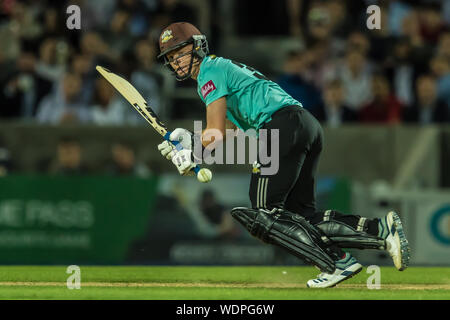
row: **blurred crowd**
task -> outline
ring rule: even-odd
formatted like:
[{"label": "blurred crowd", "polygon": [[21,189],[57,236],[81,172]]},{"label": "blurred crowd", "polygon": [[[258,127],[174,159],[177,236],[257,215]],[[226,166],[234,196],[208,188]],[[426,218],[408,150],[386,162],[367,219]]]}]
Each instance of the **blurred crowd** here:
[{"label": "blurred crowd", "polygon": [[[225,1],[133,0],[60,1],[2,0],[0,6],[0,119],[21,119],[45,124],[60,125],[71,123],[102,125],[140,125],[146,123],[94,69],[99,64],[110,68],[129,79],[159,115],[164,106],[165,97],[161,94],[167,72],[156,59],[158,38],[161,29],[175,21],[186,21],[198,25],[201,17],[195,4],[210,6],[208,38],[213,52],[220,55],[221,34],[233,23],[235,36],[287,36],[303,42],[302,48],[287,51],[283,69],[271,77],[324,123],[334,127],[346,122],[371,123],[416,123],[421,124],[450,122],[450,1],[412,1],[286,0],[282,1],[260,0],[257,5],[250,1],[233,1],[235,21],[225,21],[219,17]],[[82,13],[80,30],[70,30],[66,27],[67,7],[72,4],[78,5]],[[381,29],[367,29],[367,7],[373,3],[380,7]]]},{"label": "blurred crowd", "polygon": [[[305,47],[288,52],[284,65],[284,73],[276,80],[286,91],[299,100],[321,121],[331,126],[338,126],[343,123],[413,123],[417,124],[450,123],[450,1],[357,1],[314,1],[305,18],[306,23],[291,26],[291,30],[304,39]],[[381,15],[381,28],[369,30],[366,25],[367,18],[366,9],[370,3],[378,3]]]},{"label": "blurred crowd", "polygon": [[[146,100],[151,102],[152,107],[157,113],[161,106],[160,88],[163,78],[160,64],[156,63],[157,43],[160,30],[172,21],[189,17],[191,22],[196,23],[195,14],[192,8],[177,0],[132,0],[60,1],[6,0],[0,2],[0,102],[0,118],[19,118],[45,124],[58,125],[72,123],[103,125],[134,125],[145,124],[144,120],[135,112],[95,70],[96,64],[108,67],[129,79]],[[67,29],[66,22],[71,13],[66,12],[69,5],[77,5],[80,9],[81,29]]]},{"label": "blurred crowd", "polygon": [[58,141],[53,154],[48,157],[43,159],[37,164],[36,171],[53,175],[73,176],[90,174],[94,173],[103,174],[111,176],[133,176],[143,178],[149,178],[153,173],[149,163],[141,162],[137,156],[136,147],[131,143],[125,140],[112,142],[109,147],[109,151],[110,155],[103,160],[100,166],[101,170],[92,167],[86,164],[86,153],[82,143],[75,136],[63,136]]}]

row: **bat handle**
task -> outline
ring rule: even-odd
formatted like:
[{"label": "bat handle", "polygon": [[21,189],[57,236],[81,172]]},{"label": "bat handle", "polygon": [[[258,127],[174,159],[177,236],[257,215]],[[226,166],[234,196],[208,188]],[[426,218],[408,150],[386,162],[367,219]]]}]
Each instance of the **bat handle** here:
[{"label": "bat handle", "polygon": [[[171,142],[178,151],[182,150],[183,148],[180,142],[178,141],[174,141],[170,140],[170,136],[171,132],[168,131],[164,136],[164,139],[167,141]],[[200,170],[200,168],[197,164],[192,170],[194,171],[197,176]]]}]

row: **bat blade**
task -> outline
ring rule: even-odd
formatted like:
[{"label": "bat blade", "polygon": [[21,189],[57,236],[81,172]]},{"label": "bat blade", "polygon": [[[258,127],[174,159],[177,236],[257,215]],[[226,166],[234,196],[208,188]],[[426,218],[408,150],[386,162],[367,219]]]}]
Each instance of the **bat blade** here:
[{"label": "bat blade", "polygon": [[168,131],[166,126],[161,122],[142,96],[128,81],[107,69],[100,66],[96,66],[96,70],[124,97],[141,115],[154,129],[164,137]]},{"label": "bat blade", "polygon": [[[167,128],[159,119],[139,92],[125,79],[105,68],[100,66],[96,66],[96,70],[126,99],[156,131],[162,135],[164,139],[171,142],[179,151],[183,148],[178,141],[172,141],[169,139],[170,133]],[[197,176],[197,179],[202,182],[210,182],[212,175],[209,169],[202,169],[198,165],[197,165],[192,169]],[[203,170],[204,175],[199,173]],[[208,171],[208,173],[204,172]]]}]

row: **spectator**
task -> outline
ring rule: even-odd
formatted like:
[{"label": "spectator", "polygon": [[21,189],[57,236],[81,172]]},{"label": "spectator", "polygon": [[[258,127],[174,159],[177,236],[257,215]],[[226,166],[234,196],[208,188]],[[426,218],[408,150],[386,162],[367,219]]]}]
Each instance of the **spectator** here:
[{"label": "spectator", "polygon": [[395,96],[391,93],[388,80],[384,75],[378,74],[372,78],[372,87],[373,97],[371,102],[361,109],[359,116],[361,122],[372,123],[399,123],[401,119],[402,105]]},{"label": "spectator", "polygon": [[94,66],[100,58],[110,62],[120,62],[120,46],[114,50],[109,46],[107,42],[103,41],[99,33],[94,31],[88,31],[82,35],[79,45],[81,50],[80,53],[89,57]]},{"label": "spectator", "polygon": [[[40,103],[42,99],[52,91],[57,84],[58,80],[62,77],[65,71],[64,61],[63,59],[61,50],[64,45],[68,45],[64,42],[57,42],[55,38],[48,37],[43,40],[39,47],[39,59],[37,59],[31,54],[23,54],[19,57],[18,62],[19,70],[30,77],[31,82],[30,87],[26,93],[25,91],[24,104],[22,114],[25,117],[30,118],[36,116],[36,106]],[[57,51],[57,45],[59,48]]]},{"label": "spectator", "polygon": [[130,78],[132,83],[150,105],[156,114],[160,114],[161,109],[160,82],[161,80],[155,66],[156,49],[154,45],[147,40],[143,39],[134,44],[134,55],[137,65]]},{"label": "spectator", "polygon": [[3,59],[8,60],[12,60],[16,58],[21,51],[21,44],[20,37],[17,30],[11,27],[14,26],[14,21],[11,16],[11,19],[4,22],[0,25],[0,36],[2,41],[0,41],[0,51]]},{"label": "spectator", "polygon": [[370,42],[367,36],[363,33],[359,31],[354,31],[349,34],[349,35],[347,39],[347,49],[350,50],[355,50],[360,52],[363,56],[367,56],[370,52],[371,46]]},{"label": "spectator", "polygon": [[436,45],[440,35],[447,29],[443,20],[441,13],[441,9],[439,3],[430,3],[428,4],[424,4],[420,6],[419,13],[420,32],[424,40],[429,44],[433,46]]},{"label": "spectator", "polygon": [[[389,25],[388,17],[389,13],[387,7],[381,4],[380,7],[380,27],[378,30],[377,28],[370,30],[366,29],[366,20],[364,23],[359,29],[360,30],[367,30],[367,32],[370,43],[370,47],[371,49],[367,56],[371,61],[377,64],[383,63],[383,61],[389,53],[389,49],[394,42],[395,44],[396,38],[392,34],[392,30],[390,30]],[[367,17],[367,15],[364,16]]]},{"label": "spectator", "polygon": [[344,89],[345,103],[348,107],[357,112],[366,104],[371,100],[372,96],[371,84],[372,76],[371,68],[368,63],[363,53],[357,49],[351,49],[346,54],[344,63],[338,70],[338,75],[343,84]]},{"label": "spectator", "polygon": [[18,84],[21,91],[21,101],[20,106],[21,112],[21,116],[25,118],[32,118],[36,113],[35,107],[38,101],[40,101],[44,96],[50,92],[52,83],[38,75],[35,71],[36,59],[34,55],[30,53],[23,52],[16,61],[17,69]]},{"label": "spectator", "polygon": [[324,41],[328,41],[332,35],[332,30],[333,26],[330,12],[327,9],[326,4],[319,3],[315,5],[309,10],[307,18],[307,28],[306,37],[307,41],[315,40]]},{"label": "spectator", "polygon": [[435,77],[429,74],[425,74],[417,78],[416,88],[417,86],[417,99],[414,105],[408,109],[404,117],[406,122],[424,125],[428,124],[450,122],[450,113],[447,104],[438,98],[437,91],[437,86]]},{"label": "spectator", "polygon": [[0,111],[0,118],[4,118],[9,119],[19,118],[22,114],[21,105],[22,105],[23,93],[21,88],[21,84],[19,80],[18,73],[15,67],[10,60],[5,58],[4,52],[0,51],[0,100],[1,104]]},{"label": "spectator", "polygon": [[112,158],[112,164],[107,172],[114,175],[129,175],[136,176],[142,178],[146,178],[150,176],[150,171],[148,167],[142,163],[136,160],[136,154],[134,148],[129,144],[123,142],[113,143],[111,150]]},{"label": "spectator", "polygon": [[320,41],[310,45],[309,49],[312,53],[312,61],[306,70],[302,72],[309,81],[314,83],[317,88],[324,88],[327,82],[338,77],[339,68],[337,67],[343,55],[348,51],[354,50],[359,52],[366,57],[370,50],[370,43],[366,35],[361,32],[354,31],[351,32],[346,40],[326,41]]},{"label": "spectator", "polygon": [[126,101],[121,96],[116,94],[116,91],[112,85],[105,79],[102,77],[97,79],[95,86],[96,89],[95,94],[96,102],[90,109],[92,122],[97,125],[103,126],[106,125],[121,125],[126,124],[126,119],[125,115],[129,108],[132,112],[132,106],[125,105]]},{"label": "spectator", "polygon": [[47,95],[39,105],[36,117],[40,123],[59,124],[70,122],[73,123],[85,123],[89,122],[90,113],[87,107],[79,102],[79,95],[81,87],[81,80],[78,75],[66,73],[57,90],[56,93]]},{"label": "spectator", "polygon": [[133,45],[133,38],[131,35],[129,25],[131,17],[130,18],[130,13],[124,10],[119,10],[114,13],[109,27],[103,36],[103,37],[108,45],[109,49],[113,51],[118,56],[123,55],[125,51]]},{"label": "spectator", "polygon": [[[312,83],[318,88],[323,88],[325,84],[329,79],[334,78],[336,58],[341,56],[345,49],[345,41],[341,38],[333,36],[335,32],[334,28],[337,27],[338,20],[341,18],[339,12],[342,7],[335,2],[322,2],[312,3],[312,8],[308,10],[306,32],[305,37],[308,49],[311,53],[311,61],[307,67],[307,69],[302,72],[307,81]],[[335,9],[336,12],[330,11]]]},{"label": "spectator", "polygon": [[32,53],[22,52],[12,66],[5,66],[6,72],[6,76],[3,80],[3,92],[0,96],[4,101],[2,108],[4,110],[1,114],[8,117],[16,117],[31,118],[36,114],[35,106],[39,103],[43,96],[47,95],[51,91],[52,83],[40,75],[36,68],[36,59]]},{"label": "spectator", "polygon": [[344,103],[344,95],[342,85],[339,80],[333,80],[329,81],[324,90],[324,103],[317,111],[315,115],[318,120],[323,123],[331,127],[337,127],[344,123],[348,123],[352,122],[357,121],[357,115],[354,111],[347,107]]},{"label": "spectator", "polygon": [[309,47],[307,51],[309,56],[309,62],[301,72],[302,75],[307,82],[313,85],[317,88],[323,88],[328,80],[336,78],[336,68],[337,56],[332,52],[338,52],[338,49],[334,48],[332,44],[326,41],[320,41],[313,44]]},{"label": "spectator", "polygon": [[95,80],[98,74],[94,67],[94,56],[86,54],[73,54],[71,61],[71,72],[76,75],[80,77],[81,81],[81,86],[79,96],[79,102],[83,104],[88,105],[92,102],[93,97],[95,88]]},{"label": "spectator", "polygon": [[345,1],[337,0],[328,0],[325,4],[330,15],[330,23],[332,28],[332,32],[335,37],[341,38],[345,38],[350,32],[353,27],[354,29],[354,20],[351,19],[349,8],[349,4]]},{"label": "spectator", "polygon": [[416,67],[416,60],[415,53],[408,38],[402,36],[394,45],[390,55],[386,59],[384,67],[385,72],[393,89],[393,93],[403,105],[408,106],[413,104],[415,97],[414,83],[419,71]]},{"label": "spectator", "polygon": [[411,13],[403,19],[402,24],[402,28],[403,34],[408,40],[412,49],[414,63],[416,70],[420,73],[425,72],[428,67],[428,62],[433,54],[433,48],[426,40],[422,34],[420,28],[420,24],[419,13],[416,11],[411,11]]},{"label": "spectator", "polygon": [[450,61],[450,33],[449,31],[445,31],[447,32],[442,33],[439,39],[436,54],[444,57]]},{"label": "spectator", "polygon": [[57,4],[57,2],[55,2],[50,5],[44,8],[40,14],[38,19],[43,29],[43,34],[49,37],[59,38],[65,36],[64,32],[64,28],[60,27],[65,25],[65,18],[63,15],[63,11],[65,14],[65,7],[63,10],[62,6],[65,4],[61,3]]},{"label": "spectator", "polygon": [[412,9],[411,6],[402,1],[389,1],[388,8],[388,16],[387,20],[388,24],[388,28],[391,35],[398,37],[402,35],[402,27],[403,19],[407,17],[411,13]]},{"label": "spectator", "polygon": [[53,83],[58,81],[64,73],[65,66],[58,63],[57,58],[57,52],[56,45],[57,47],[57,42],[55,38],[48,37],[43,40],[39,48],[39,59],[36,63],[35,69],[36,73],[40,75],[44,79]]},{"label": "spectator", "polygon": [[420,47],[425,45],[425,40],[421,32],[420,28],[420,24],[419,13],[417,10],[413,10],[403,18],[401,25],[402,35],[408,37],[413,47]]},{"label": "spectator", "polygon": [[313,60],[313,52],[306,50],[304,51],[293,51],[289,52],[284,64],[284,73],[277,78],[277,83],[289,94],[295,99],[301,102],[305,108],[314,113],[321,103],[320,92],[318,88],[308,81],[307,81],[302,73],[302,71],[306,70]]},{"label": "spectator", "polygon": [[82,160],[82,148],[79,141],[77,139],[70,137],[63,137],[58,142],[55,162],[51,163],[48,172],[52,174],[67,175],[79,175],[88,173],[87,168],[83,165]]},{"label": "spectator", "polygon": [[35,14],[30,5],[22,1],[14,1],[12,4],[12,8],[9,22],[3,27],[9,28],[19,42],[22,48],[30,43],[34,43],[34,42],[40,35],[42,31],[42,27],[38,22]]},{"label": "spectator", "polygon": [[436,82],[437,88],[437,98],[445,102],[450,105],[450,63],[448,59],[444,56],[437,56],[430,60],[430,68],[432,73],[436,78],[437,84]]}]

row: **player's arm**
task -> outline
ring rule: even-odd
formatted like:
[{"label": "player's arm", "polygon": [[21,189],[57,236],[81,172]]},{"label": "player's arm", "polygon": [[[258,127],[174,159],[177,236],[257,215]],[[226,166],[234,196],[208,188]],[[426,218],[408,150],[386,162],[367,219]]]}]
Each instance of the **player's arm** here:
[{"label": "player's arm", "polygon": [[232,122],[230,120],[226,119],[226,129],[230,129],[235,130],[237,129],[237,126]]},{"label": "player's arm", "polygon": [[[226,109],[227,111],[226,102],[226,98],[225,96],[216,100],[208,105],[206,109],[208,114],[206,116],[207,120],[207,124],[205,129],[202,133],[202,143],[204,147],[210,146],[210,148],[213,147],[219,143],[224,140],[227,126],[226,121]],[[214,145],[211,145],[213,143],[214,141]],[[221,135],[220,137],[219,132]]]},{"label": "player's arm", "polygon": [[[202,144],[205,148],[209,145],[209,149],[214,149],[220,141],[224,140],[226,125],[226,100],[225,96],[210,103],[207,108],[207,124],[202,133]],[[184,149],[192,151],[194,148],[194,141],[195,137],[193,133],[183,128],[177,128],[171,133],[170,138],[171,141],[179,141]],[[166,141],[157,146],[162,155],[171,161],[176,152],[172,144]]]}]

